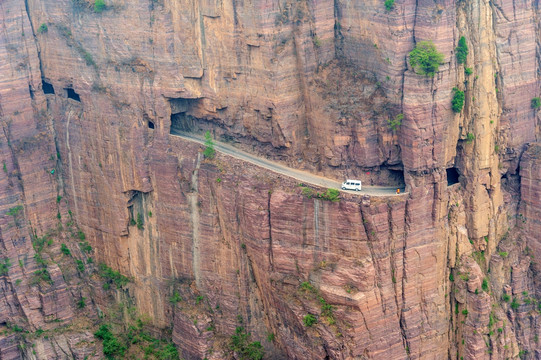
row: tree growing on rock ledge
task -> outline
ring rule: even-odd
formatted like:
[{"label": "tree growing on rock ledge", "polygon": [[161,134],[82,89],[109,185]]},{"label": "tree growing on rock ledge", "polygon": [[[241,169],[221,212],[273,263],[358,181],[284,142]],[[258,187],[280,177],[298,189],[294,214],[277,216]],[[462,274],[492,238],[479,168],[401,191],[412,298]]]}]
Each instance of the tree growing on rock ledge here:
[{"label": "tree growing on rock ledge", "polygon": [[409,53],[410,63],[415,72],[421,75],[425,75],[430,77],[434,77],[435,73],[439,71],[439,65],[443,64],[444,55],[438,51],[432,41],[422,41],[417,43],[414,49]]},{"label": "tree growing on rock ledge", "polygon": [[105,11],[106,6],[104,0],[95,0],[94,5],[94,12],[99,13],[101,13],[104,9]]},{"label": "tree growing on rock ledge", "polygon": [[210,131],[207,131],[205,134],[205,145],[206,147],[203,153],[205,157],[210,159],[214,158],[215,154],[214,143],[211,136]]}]

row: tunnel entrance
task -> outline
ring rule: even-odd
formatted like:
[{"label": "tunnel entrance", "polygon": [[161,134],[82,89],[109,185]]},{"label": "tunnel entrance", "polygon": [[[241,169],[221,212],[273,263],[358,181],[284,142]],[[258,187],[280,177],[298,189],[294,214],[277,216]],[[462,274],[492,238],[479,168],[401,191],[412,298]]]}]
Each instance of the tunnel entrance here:
[{"label": "tunnel entrance", "polygon": [[54,88],[53,85],[43,80],[42,81],[42,87],[44,94],[55,94]]},{"label": "tunnel entrance", "polygon": [[155,124],[151,121],[150,120],[146,123],[148,123],[148,127],[151,129],[154,129],[155,128]]},{"label": "tunnel entrance", "polygon": [[196,125],[195,122],[197,119],[190,115],[191,111],[196,107],[201,99],[184,99],[181,98],[177,99],[170,99],[171,113],[171,125],[170,132],[178,131],[187,132],[193,132]]},{"label": "tunnel entrance", "polygon": [[71,88],[65,88],[65,89],[67,93],[67,97],[76,101],[80,102],[80,96]]},{"label": "tunnel entrance", "polygon": [[401,170],[389,169],[389,183],[392,183],[393,185],[402,186],[405,184],[404,174],[403,170]]},{"label": "tunnel entrance", "polygon": [[189,115],[188,115],[184,112],[180,112],[182,113],[177,113],[171,114],[171,131],[176,130],[184,132],[192,132],[194,129],[194,124],[193,117]]},{"label": "tunnel entrance", "polygon": [[454,185],[455,184],[459,182],[459,176],[460,176],[458,171],[457,168],[453,167],[452,168],[448,168],[446,169],[447,177],[447,182],[448,186]]}]

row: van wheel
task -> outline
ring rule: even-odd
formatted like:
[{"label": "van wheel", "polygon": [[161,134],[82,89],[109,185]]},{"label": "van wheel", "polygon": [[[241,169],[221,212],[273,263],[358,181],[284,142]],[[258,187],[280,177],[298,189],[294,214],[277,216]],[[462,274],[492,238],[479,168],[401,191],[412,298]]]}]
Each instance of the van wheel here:
[{"label": "van wheel", "polygon": [[345,187],[341,187],[342,190],[345,190]]},{"label": "van wheel", "polygon": [[360,191],[361,190],[357,188],[356,191]]}]

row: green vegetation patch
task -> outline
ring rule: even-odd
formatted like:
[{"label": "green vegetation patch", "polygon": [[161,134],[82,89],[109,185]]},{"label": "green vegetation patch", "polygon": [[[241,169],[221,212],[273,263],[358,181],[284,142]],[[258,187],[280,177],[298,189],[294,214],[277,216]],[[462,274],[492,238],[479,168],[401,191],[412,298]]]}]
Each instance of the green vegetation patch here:
[{"label": "green vegetation patch", "polygon": [[0,261],[0,276],[3,276],[8,274],[9,269],[11,266],[10,259],[8,258],[3,259],[5,260]]},{"label": "green vegetation patch", "polygon": [[396,131],[401,125],[404,118],[404,116],[402,113],[395,116],[394,119],[390,119],[388,120],[388,124],[389,128],[393,131]]},{"label": "green vegetation patch", "polygon": [[213,159],[215,156],[214,142],[210,133],[210,131],[207,131],[204,136],[205,136],[205,143],[204,143],[206,147],[204,151],[203,152],[203,156],[204,154],[205,158]]},{"label": "green vegetation patch", "polygon": [[121,343],[117,337],[111,332],[110,326],[106,324],[102,324],[98,330],[94,335],[99,339],[103,340],[103,352],[107,359],[114,359],[118,357],[123,357],[127,349],[127,347]]},{"label": "green vegetation patch", "polygon": [[414,49],[409,53],[410,63],[416,73],[430,77],[434,77],[435,73],[439,71],[439,66],[443,63],[444,55],[438,51],[432,41],[422,41],[417,43]]},{"label": "green vegetation patch", "polygon": [[317,323],[317,320],[315,316],[311,314],[308,314],[304,316],[303,321],[304,325],[308,327],[310,327],[316,323]]},{"label": "green vegetation patch", "polygon": [[94,12],[99,13],[100,13],[105,10],[106,6],[104,0],[95,0],[94,5]]},{"label": "green vegetation patch", "polygon": [[124,286],[130,281],[129,278],[121,274],[117,271],[112,270],[111,268],[106,265],[102,263],[98,265],[100,276],[106,279],[108,284],[114,283],[115,284],[117,288]]},{"label": "green vegetation patch", "polygon": [[258,341],[251,342],[251,334],[246,332],[244,328],[239,326],[231,337],[228,345],[230,350],[237,354],[240,359],[259,360],[263,359],[265,353],[263,348],[260,342]]},{"label": "green vegetation patch", "polygon": [[390,11],[394,9],[395,4],[395,0],[385,0],[384,4],[387,11]]},{"label": "green vegetation patch", "polygon": [[466,62],[467,56],[469,52],[465,37],[463,35],[459,40],[458,45],[456,48],[456,53],[457,61],[460,65]]},{"label": "green vegetation patch", "polygon": [[46,33],[48,31],[48,27],[47,24],[43,23],[42,23],[38,29],[38,33]]},{"label": "green vegetation patch", "polygon": [[541,99],[538,97],[534,97],[536,98],[532,98],[531,102],[531,106],[533,109],[537,109],[541,107]]},{"label": "green vegetation patch", "polygon": [[454,92],[452,100],[452,110],[456,113],[460,113],[462,110],[464,106],[465,95],[464,91],[462,91],[455,87],[454,89],[453,87],[453,92]]}]

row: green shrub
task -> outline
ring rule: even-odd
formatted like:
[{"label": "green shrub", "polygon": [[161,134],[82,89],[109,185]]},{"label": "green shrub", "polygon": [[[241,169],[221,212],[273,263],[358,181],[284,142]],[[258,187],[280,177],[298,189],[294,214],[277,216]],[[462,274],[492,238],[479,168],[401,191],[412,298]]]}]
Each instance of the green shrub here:
[{"label": "green shrub", "polygon": [[335,202],[337,202],[340,200],[339,195],[340,194],[338,190],[334,189],[327,189],[325,193],[321,194],[318,193],[318,197],[324,200]]},{"label": "green shrub", "polygon": [[303,321],[304,325],[308,327],[310,327],[317,322],[317,320],[314,315],[310,314],[308,314],[304,316]]},{"label": "green shrub", "polygon": [[95,0],[94,5],[94,10],[96,13],[100,13],[105,10],[106,6],[104,0]]},{"label": "green shrub", "polygon": [[[121,287],[124,286],[130,281],[129,278],[123,275],[118,272],[113,270],[106,265],[102,263],[103,264],[99,264],[99,275],[110,282],[113,282],[117,287]],[[110,283],[105,283],[108,284],[107,289],[110,288]],[[104,290],[106,287],[104,283],[104,285]]]},{"label": "green shrub", "polygon": [[229,349],[239,355],[240,359],[257,360],[263,359],[265,353],[263,348],[259,341],[250,342],[251,334],[246,332],[243,327],[237,327],[235,333],[231,337],[229,343]]},{"label": "green shrub", "polygon": [[395,0],[385,0],[385,3],[384,4],[387,11],[391,11],[393,8],[394,10]]},{"label": "green shrub", "polygon": [[393,131],[395,131],[401,126],[404,115],[402,114],[397,114],[394,119],[390,119],[388,120],[388,124],[389,128]]},{"label": "green shrub", "polygon": [[472,133],[468,132],[467,134],[466,141],[468,143],[472,143],[475,139],[475,135]]},{"label": "green shrub", "polygon": [[517,310],[519,308],[520,304],[519,300],[517,298],[513,298],[513,300],[510,305],[513,310]]},{"label": "green shrub", "polygon": [[532,98],[531,103],[531,107],[534,109],[539,109],[537,108],[541,107],[541,99],[538,97],[534,97],[536,98]]},{"label": "green shrub", "polygon": [[488,292],[489,288],[488,281],[485,277],[482,282],[482,288],[484,292]]},{"label": "green shrub", "polygon": [[317,293],[317,291],[314,286],[310,283],[306,281],[301,283],[300,287],[302,290],[314,293]]},{"label": "green shrub", "polygon": [[452,282],[454,282],[454,277],[452,273],[450,273],[449,276],[449,280]]},{"label": "green shrub", "polygon": [[77,234],[77,235],[79,239],[79,240],[84,241],[86,238],[85,234],[83,234],[85,233],[79,230]]},{"label": "green shrub", "polygon": [[416,73],[430,77],[434,77],[435,73],[439,71],[439,65],[443,64],[444,56],[442,53],[438,52],[435,46],[432,41],[422,41],[417,43],[414,49],[409,53],[410,63]]},{"label": "green shrub", "polygon": [[458,45],[456,49],[456,55],[458,63],[461,64],[465,63],[468,53],[469,52],[465,37],[463,35],[459,40]]},{"label": "green shrub", "polygon": [[0,261],[0,276],[3,276],[8,274],[9,269],[11,266],[10,260],[9,258],[5,258],[1,263]]},{"label": "green shrub", "polygon": [[469,76],[469,74],[470,76],[473,72],[472,68],[468,68],[470,67],[466,68],[465,69],[465,75]]},{"label": "green shrub", "polygon": [[77,303],[77,307],[82,309],[83,308],[86,306],[85,300],[87,299],[85,297],[81,297],[81,298]]},{"label": "green shrub", "polygon": [[463,309],[462,312],[463,315],[467,316],[468,314],[468,310],[467,309]]},{"label": "green shrub", "polygon": [[30,284],[32,285],[36,285],[43,281],[48,283],[52,283],[52,280],[49,273],[47,269],[41,269],[36,271],[35,271],[31,280],[30,279]]},{"label": "green shrub", "polygon": [[71,254],[70,250],[69,249],[66,245],[67,244],[62,243],[61,246],[61,250],[64,255],[70,256]]},{"label": "green shrub", "polygon": [[82,261],[78,259],[76,260],[77,270],[82,273],[83,273],[85,269],[85,265],[84,265],[83,261]]},{"label": "green shrub", "polygon": [[99,339],[103,340],[103,352],[107,359],[113,359],[117,357],[123,357],[127,349],[120,342],[114,335],[111,331],[109,325],[103,324],[94,335]]},{"label": "green shrub", "polygon": [[8,210],[7,215],[15,217],[23,210],[23,206],[22,205],[18,205],[18,206],[13,207]]},{"label": "green shrub", "polygon": [[455,87],[453,90],[454,94],[452,100],[452,109],[455,113],[459,113],[462,111],[464,104],[465,96],[464,92]]},{"label": "green shrub", "polygon": [[137,228],[140,230],[144,229],[143,221],[143,217],[141,213],[139,213],[137,214],[137,218],[136,225],[137,223]]},{"label": "green shrub", "polygon": [[502,258],[506,258],[508,256],[508,252],[500,251],[499,254]]},{"label": "green shrub", "polygon": [[38,33],[44,33],[48,31],[48,27],[47,24],[43,23],[42,23],[38,29]]},{"label": "green shrub", "polygon": [[182,299],[180,295],[177,291],[174,291],[173,295],[169,298],[170,303],[175,304],[176,304],[181,301],[182,301]]},{"label": "green shrub", "polygon": [[511,298],[510,299],[510,295],[506,294],[503,294],[502,296],[502,300],[505,302],[509,302]]},{"label": "green shrub", "polygon": [[310,198],[312,197],[313,193],[312,189],[304,186],[302,186],[302,195],[307,197]]},{"label": "green shrub", "polygon": [[86,241],[83,241],[79,243],[79,246],[83,252],[90,253],[92,252],[92,248],[90,244]]},{"label": "green shrub", "polygon": [[210,133],[210,131],[205,132],[205,143],[204,143],[206,147],[203,153],[203,154],[206,158],[213,159],[215,155],[214,142]]}]

